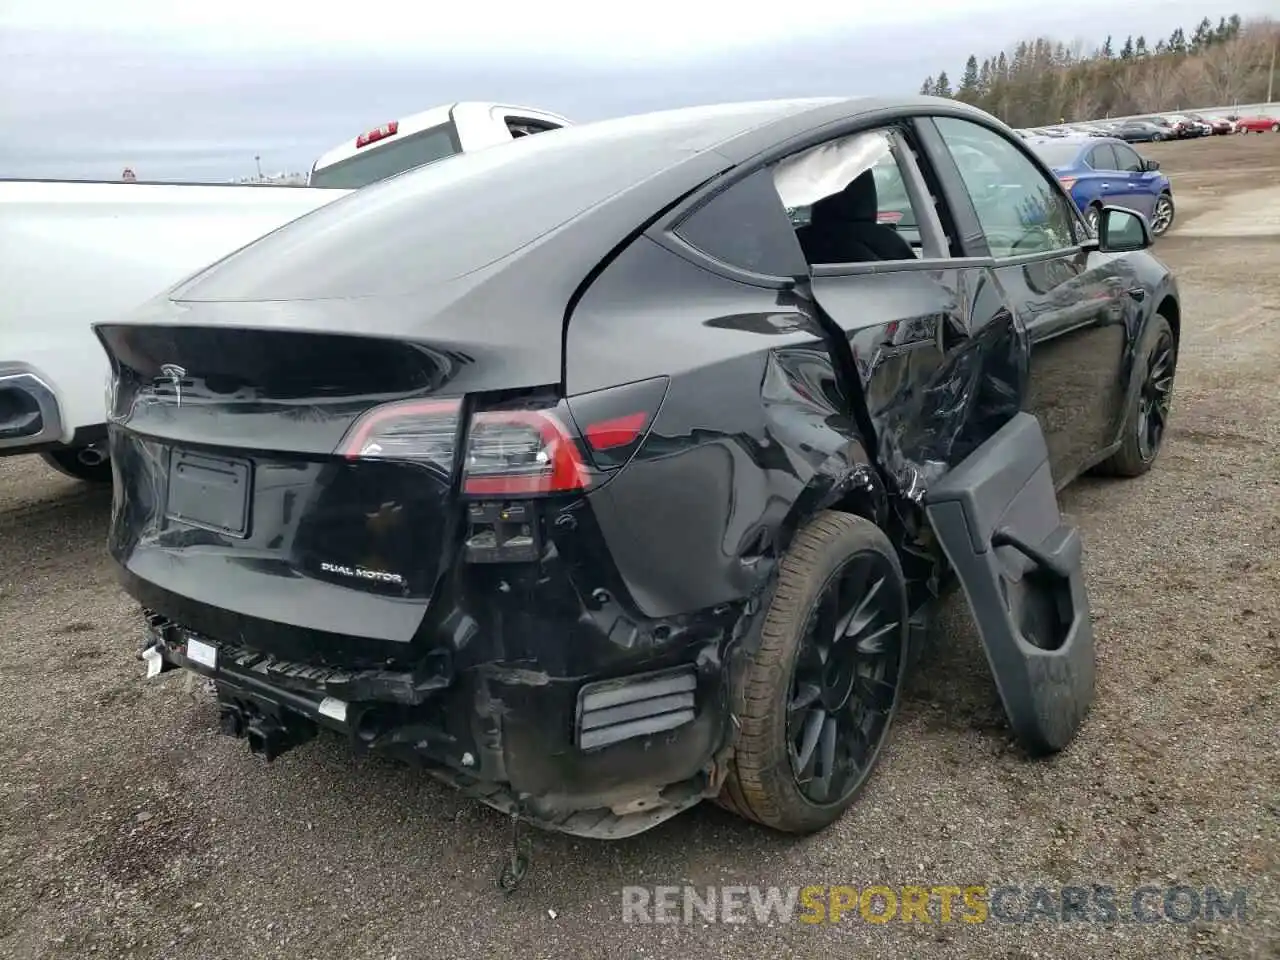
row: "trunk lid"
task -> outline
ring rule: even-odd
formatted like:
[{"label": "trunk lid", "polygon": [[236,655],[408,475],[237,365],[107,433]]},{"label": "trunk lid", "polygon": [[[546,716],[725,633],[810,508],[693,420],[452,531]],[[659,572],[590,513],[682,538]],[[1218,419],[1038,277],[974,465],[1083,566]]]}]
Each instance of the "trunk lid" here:
[{"label": "trunk lid", "polygon": [[[214,326],[117,324],[96,327],[112,360],[111,451],[117,477],[110,546],[131,591],[146,605],[195,631],[284,656],[333,665],[362,666],[408,660],[441,576],[453,563],[459,518],[456,490],[464,392],[505,388],[517,359],[499,344],[463,352],[455,342],[439,344],[309,330]],[[343,439],[361,433],[361,416],[388,403],[408,401],[428,409],[428,419],[415,422],[414,447],[432,454],[409,461],[351,457]]]}]

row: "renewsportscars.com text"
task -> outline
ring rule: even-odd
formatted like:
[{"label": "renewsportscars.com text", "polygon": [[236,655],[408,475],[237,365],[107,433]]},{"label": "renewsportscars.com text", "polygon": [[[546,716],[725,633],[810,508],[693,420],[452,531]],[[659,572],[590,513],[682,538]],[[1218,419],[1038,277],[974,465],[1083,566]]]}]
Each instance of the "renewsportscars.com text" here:
[{"label": "renewsportscars.com text", "polygon": [[1120,888],[1099,883],[1087,886],[941,885],[896,886],[813,885],[801,887],[735,886],[630,886],[622,888],[622,920],[629,923],[779,923],[828,924],[846,922],[885,923],[1076,923],[1247,922],[1248,891],[1243,888],[1194,887],[1185,885]]}]

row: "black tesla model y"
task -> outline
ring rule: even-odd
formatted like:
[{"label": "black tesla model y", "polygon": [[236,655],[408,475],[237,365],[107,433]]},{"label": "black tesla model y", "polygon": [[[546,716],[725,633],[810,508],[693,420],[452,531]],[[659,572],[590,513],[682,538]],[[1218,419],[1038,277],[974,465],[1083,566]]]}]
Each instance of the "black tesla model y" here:
[{"label": "black tesla model y", "polygon": [[1093,235],[1051,171],[1000,121],[947,99],[784,100],[689,109],[577,126],[437,162],[343,197],[206,268],[127,318],[95,327],[113,363],[109,439],[116,480],[110,550],[147,619],[142,654],[150,673],[185,667],[215,682],[222,728],[269,759],[325,730],[359,749],[403,755],[499,809],[550,828],[599,838],[635,834],[708,797],[783,832],[817,831],[846,810],[876,764],[937,600],[958,585],[971,608],[1012,729],[1032,753],[1061,750],[1084,719],[1094,691],[1094,650],[1078,533],[1058,515],[1056,491],[1086,470],[1137,476],[1158,456],[1171,397],[1180,321],[1179,295],[1140,214],[1109,206]]}]

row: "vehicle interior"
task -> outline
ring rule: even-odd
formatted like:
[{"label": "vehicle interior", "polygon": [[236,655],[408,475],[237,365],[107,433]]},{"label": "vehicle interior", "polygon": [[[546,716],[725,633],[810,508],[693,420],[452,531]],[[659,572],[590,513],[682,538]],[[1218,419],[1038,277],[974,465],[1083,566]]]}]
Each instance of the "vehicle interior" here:
[{"label": "vehicle interior", "polygon": [[875,131],[825,143],[780,162],[775,170],[775,185],[790,217],[807,261],[812,265],[913,259],[921,256],[922,241],[915,212],[906,189],[898,158],[904,146],[895,133]]},{"label": "vehicle interior", "polygon": [[[787,211],[808,264],[815,265],[907,260],[946,255],[944,251],[926,252],[920,207],[912,199],[902,162],[909,149],[898,131],[878,130],[846,137],[816,146],[776,164],[773,183]],[[1073,242],[1074,231],[1062,197],[1053,192],[1046,179],[1030,167],[1020,151],[979,127],[964,124],[945,139],[978,212],[991,249],[1004,257],[1067,247]]]},{"label": "vehicle interior", "polygon": [[518,138],[537,133],[558,129],[558,125],[550,122],[515,116],[508,116],[505,121],[508,130],[513,138]]}]

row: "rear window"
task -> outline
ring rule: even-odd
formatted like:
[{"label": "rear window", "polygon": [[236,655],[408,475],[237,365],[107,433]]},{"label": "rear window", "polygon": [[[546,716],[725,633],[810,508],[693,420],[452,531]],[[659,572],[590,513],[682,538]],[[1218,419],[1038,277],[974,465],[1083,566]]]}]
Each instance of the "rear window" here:
[{"label": "rear window", "polygon": [[377,142],[361,149],[353,156],[312,172],[309,186],[325,188],[356,189],[387,178],[421,165],[435,161],[459,152],[454,124],[448,123],[391,141]]},{"label": "rear window", "polygon": [[1049,166],[1054,167],[1068,166],[1074,163],[1080,151],[1079,144],[1056,142],[1029,144],[1031,150]]}]

